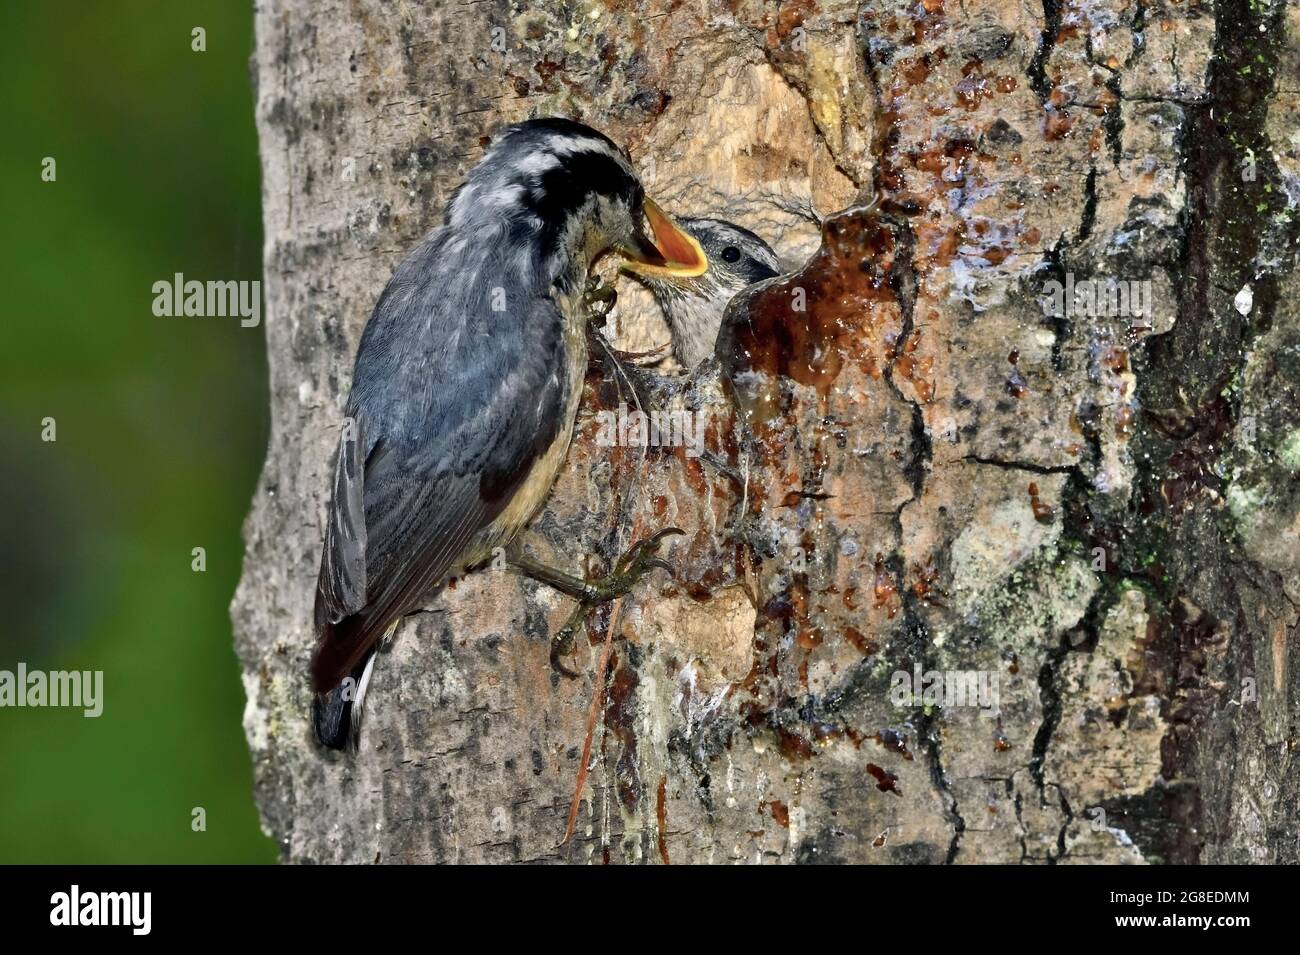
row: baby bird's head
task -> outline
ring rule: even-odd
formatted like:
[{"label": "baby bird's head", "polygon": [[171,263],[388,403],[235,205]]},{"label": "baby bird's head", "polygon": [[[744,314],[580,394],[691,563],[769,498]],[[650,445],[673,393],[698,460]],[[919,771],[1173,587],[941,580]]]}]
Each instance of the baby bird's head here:
[{"label": "baby bird's head", "polygon": [[[683,218],[675,224],[698,243],[703,257],[702,267],[683,268],[679,265],[630,262],[623,267],[651,289],[671,326],[674,354],[685,368],[692,369],[712,353],[726,306],[739,291],[755,283],[780,274],[781,265],[774,251],[753,232],[726,221],[710,218]],[[678,259],[688,260],[690,256],[678,255]]]}]

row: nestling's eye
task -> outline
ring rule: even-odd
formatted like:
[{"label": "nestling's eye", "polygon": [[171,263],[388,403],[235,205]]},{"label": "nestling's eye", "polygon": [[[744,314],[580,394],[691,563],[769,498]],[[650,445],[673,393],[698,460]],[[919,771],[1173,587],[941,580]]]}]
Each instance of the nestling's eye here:
[{"label": "nestling's eye", "polygon": [[722,250],[721,257],[725,262],[734,263],[738,261],[740,257],[740,250],[734,246],[728,246]]}]

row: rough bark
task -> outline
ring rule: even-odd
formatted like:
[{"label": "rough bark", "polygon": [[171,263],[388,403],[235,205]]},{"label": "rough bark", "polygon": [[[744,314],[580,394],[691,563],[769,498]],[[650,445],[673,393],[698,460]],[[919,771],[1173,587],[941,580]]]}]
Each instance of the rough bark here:
[{"label": "rough bark", "polygon": [[[244,575],[233,610],[249,702],[245,718],[263,821],[289,861],[1296,862],[1300,854],[1294,717],[1300,666],[1293,651],[1300,594],[1300,277],[1294,261],[1300,156],[1295,136],[1300,11],[1280,4],[1178,0],[836,2],[360,3],[265,0],[257,11],[256,83],[263,163],[273,438],[248,525]],[[329,468],[359,332],[392,267],[439,218],[442,205],[500,123],[553,113],[580,117],[628,146],[650,192],[671,210],[727,216],[761,232],[791,264],[793,275],[736,303],[718,358],[671,398],[709,414],[709,448],[741,478],[682,452],[600,447],[594,413],[625,398],[594,369],[565,471],[524,544],[552,562],[601,570],[636,536],[671,523],[688,531],[670,553],[678,580],[654,579],[623,600],[576,838],[561,847],[608,612],[595,614],[564,679],[548,665],[548,643],[572,605],[547,589],[491,569],[463,578],[407,621],[377,667],[360,751],[327,755],[310,744],[306,663]],[[1044,283],[1067,277],[1151,282],[1155,309],[1146,317],[1044,316]],[[996,715],[968,706],[896,706],[890,684],[915,668],[993,674],[1000,692]],[[648,298],[624,281],[610,332],[625,349],[661,345],[668,335]]]}]

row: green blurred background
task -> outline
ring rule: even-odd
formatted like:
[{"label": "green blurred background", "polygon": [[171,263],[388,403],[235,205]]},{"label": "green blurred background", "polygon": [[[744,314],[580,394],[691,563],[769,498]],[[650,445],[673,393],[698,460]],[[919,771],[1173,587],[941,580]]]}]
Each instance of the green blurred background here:
[{"label": "green blurred background", "polygon": [[[197,280],[261,279],[259,168],[248,63],[253,43],[251,2],[52,3],[5,0],[0,13],[4,145],[0,153],[0,252],[4,260],[3,372],[0,387],[0,568],[9,616],[0,639],[0,668],[104,670],[104,715],[87,720],[79,710],[0,708],[0,862],[271,862],[276,848],[259,830],[241,721],[243,698],[228,612],[242,557],[240,527],[261,465],[268,430],[264,328],[242,328],[238,318],[155,318],[151,285],[178,272]],[[191,550],[206,547],[207,572],[191,571]],[[57,442],[41,442],[41,421],[56,419]],[[206,52],[191,51],[192,28],[206,29]],[[206,809],[206,832],[191,831],[193,808]],[[40,179],[45,156],[57,161],[57,181]]]}]

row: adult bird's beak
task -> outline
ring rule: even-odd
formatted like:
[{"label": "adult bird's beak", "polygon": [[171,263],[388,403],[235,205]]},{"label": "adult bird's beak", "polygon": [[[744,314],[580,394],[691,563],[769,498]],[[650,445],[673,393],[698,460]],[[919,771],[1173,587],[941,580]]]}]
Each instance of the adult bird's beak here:
[{"label": "adult bird's beak", "polygon": [[645,217],[653,234],[653,241],[639,224],[631,240],[619,249],[630,261],[623,266],[624,270],[634,274],[680,279],[701,275],[708,269],[708,261],[698,241],[683,230],[652,200],[646,199],[644,203]]}]

